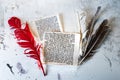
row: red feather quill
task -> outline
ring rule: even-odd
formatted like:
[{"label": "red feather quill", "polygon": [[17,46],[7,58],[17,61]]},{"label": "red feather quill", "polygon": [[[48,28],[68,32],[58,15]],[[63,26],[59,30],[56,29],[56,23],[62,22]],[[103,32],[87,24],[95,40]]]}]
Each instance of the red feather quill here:
[{"label": "red feather quill", "polygon": [[10,25],[11,29],[14,29],[14,34],[17,40],[17,43],[23,48],[25,48],[24,53],[25,54],[29,57],[33,58],[33,59],[37,60],[38,66],[40,68],[41,68],[44,75],[45,76],[46,75],[41,61],[40,56],[40,51],[41,45],[37,43],[36,42],[31,32],[30,31],[28,23],[26,21],[25,27],[26,28],[22,29],[21,20],[20,19],[16,17],[13,17],[8,20],[8,24]]}]

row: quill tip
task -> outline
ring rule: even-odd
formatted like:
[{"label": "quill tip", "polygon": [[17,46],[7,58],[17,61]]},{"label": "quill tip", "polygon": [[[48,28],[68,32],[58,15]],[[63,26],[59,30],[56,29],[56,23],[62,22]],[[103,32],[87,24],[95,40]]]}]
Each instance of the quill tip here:
[{"label": "quill tip", "polygon": [[44,75],[45,76],[47,76],[46,72]]},{"label": "quill tip", "polygon": [[101,8],[101,6],[97,6],[99,7],[96,9],[100,10]]}]

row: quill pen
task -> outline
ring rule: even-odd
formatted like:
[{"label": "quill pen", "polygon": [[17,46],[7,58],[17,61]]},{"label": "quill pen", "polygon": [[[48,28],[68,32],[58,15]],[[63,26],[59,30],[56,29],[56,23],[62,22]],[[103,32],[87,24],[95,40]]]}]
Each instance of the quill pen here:
[{"label": "quill pen", "polygon": [[82,48],[83,55],[85,55],[85,52],[90,41],[91,36],[96,22],[97,22],[98,16],[99,10],[100,12],[101,7],[99,6],[97,9],[96,14],[95,12],[95,16],[93,16],[91,20],[88,24],[86,33],[82,40],[82,45],[83,43]]},{"label": "quill pen", "polygon": [[40,53],[41,45],[42,44],[37,43],[34,38],[29,28],[29,26],[27,22],[26,22],[25,26],[21,25],[21,20],[19,18],[15,17],[11,17],[8,21],[8,23],[12,30],[13,28],[14,30],[14,34],[17,40],[17,42],[19,45],[20,46],[25,49],[24,52],[25,55],[26,53],[27,57],[30,57],[36,60],[39,68],[41,68],[44,75],[45,77],[46,74],[43,67],[40,56],[41,51]]},{"label": "quill pen", "polygon": [[108,24],[108,20],[107,19],[103,20],[103,21],[95,32],[96,33],[92,33],[94,32],[94,27],[97,21],[97,19],[98,13],[101,7],[98,7],[97,11],[95,15],[91,20],[92,21],[88,24],[87,31],[88,31],[86,35],[83,39],[82,44],[82,48],[83,52],[82,50],[82,56],[79,56],[78,60],[78,64],[80,64],[84,62],[84,61],[88,59],[92,56],[93,56],[96,51],[99,47],[106,36],[110,30],[110,27],[106,24]]}]

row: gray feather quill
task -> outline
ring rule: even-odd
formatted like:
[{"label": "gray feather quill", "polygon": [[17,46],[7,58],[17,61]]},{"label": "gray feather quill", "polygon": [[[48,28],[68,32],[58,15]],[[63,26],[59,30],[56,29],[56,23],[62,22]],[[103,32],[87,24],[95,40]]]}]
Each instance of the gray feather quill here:
[{"label": "gray feather quill", "polygon": [[90,58],[92,57],[90,56],[93,56],[97,49],[100,47],[101,43],[102,41],[103,43],[103,41],[110,30],[110,27],[108,27],[108,20],[107,19],[103,20],[103,21],[95,32],[96,33],[93,33],[94,27],[98,19],[98,14],[101,8],[102,7],[98,7],[94,17],[93,17],[88,25],[87,30],[87,32],[85,36],[82,40],[82,56],[79,56],[78,60],[78,64],[80,64],[84,62]]}]

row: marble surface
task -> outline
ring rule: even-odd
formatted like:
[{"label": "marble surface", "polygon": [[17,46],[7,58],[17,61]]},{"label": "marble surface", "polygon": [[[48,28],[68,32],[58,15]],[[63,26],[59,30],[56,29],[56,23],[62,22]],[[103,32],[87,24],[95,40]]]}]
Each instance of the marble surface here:
[{"label": "marble surface", "polygon": [[[120,27],[119,23],[120,19],[120,9],[119,11],[120,5],[120,0],[0,0],[0,11],[4,13],[0,14],[0,19],[3,15],[4,14],[4,20],[2,18],[0,25],[3,21],[4,25],[1,29],[1,25],[0,27],[0,31],[4,30],[2,35],[4,35],[4,39],[3,43],[5,44],[0,44],[0,80],[120,80],[120,31]],[[89,11],[89,15],[93,15],[95,13],[96,9],[99,6],[103,7],[102,8],[101,16],[97,24],[99,25],[99,24],[102,20],[106,18],[110,20],[110,25],[112,29],[109,35],[92,59],[91,59],[84,64],[79,66],[79,67],[63,65],[48,65],[48,75],[44,77],[41,71],[42,70],[39,70],[35,60],[32,59],[27,57],[23,54],[23,49],[17,45],[11,31],[10,30],[8,26],[7,20],[12,16],[16,16],[20,18],[24,21],[33,21],[35,20],[43,17],[55,15],[60,13],[62,22],[64,29],[65,32],[79,32],[79,29],[77,23],[78,19],[77,21],[76,11],[83,10]]]}]

